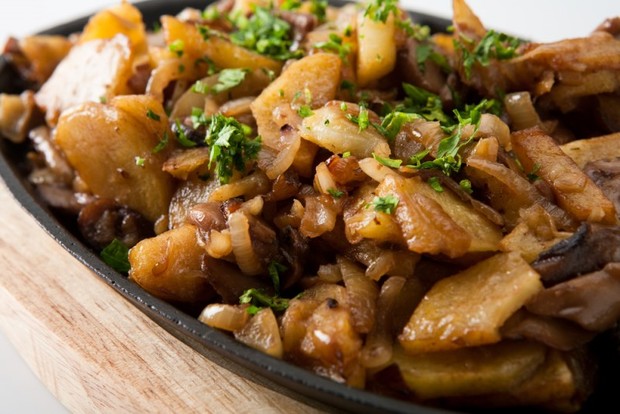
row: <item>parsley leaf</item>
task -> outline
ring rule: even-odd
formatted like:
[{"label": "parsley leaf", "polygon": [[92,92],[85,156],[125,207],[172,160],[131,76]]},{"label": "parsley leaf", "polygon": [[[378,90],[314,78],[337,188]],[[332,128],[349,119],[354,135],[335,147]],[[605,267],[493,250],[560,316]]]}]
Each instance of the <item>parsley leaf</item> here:
[{"label": "parsley leaf", "polygon": [[205,142],[211,149],[210,154],[209,169],[214,162],[216,165],[215,171],[221,183],[226,184],[233,175],[233,170],[245,171],[246,161],[256,158],[261,146],[261,141],[259,137],[253,140],[247,138],[248,133],[245,127],[235,119],[220,114],[216,114],[208,120],[209,126],[206,135]]},{"label": "parsley leaf", "polygon": [[143,167],[145,166],[145,158],[144,158],[140,156],[135,156],[134,159],[136,166]]},{"label": "parsley leaf", "polygon": [[252,288],[247,290],[240,296],[239,300],[241,304],[249,304],[253,305],[247,311],[252,314],[257,313],[260,308],[268,307],[277,312],[281,312],[287,309],[289,305],[289,299],[283,298],[276,296],[270,296],[259,289]]},{"label": "parsley leaf", "polygon": [[395,210],[399,202],[398,197],[392,195],[388,195],[383,197],[375,197],[372,202],[367,207],[373,207],[374,211],[383,212],[387,214],[392,214]]},{"label": "parsley leaf", "polygon": [[287,267],[276,261],[271,261],[268,266],[268,272],[273,284],[276,295],[280,295],[280,274],[284,273],[287,269]]},{"label": "parsley leaf", "polygon": [[176,120],[175,126],[176,136],[177,142],[184,147],[188,148],[193,147],[197,145],[197,143],[193,141],[188,138],[184,128],[183,127],[179,120]]},{"label": "parsley leaf", "polygon": [[374,159],[383,165],[392,168],[398,168],[402,165],[402,160],[394,159],[379,156],[374,153],[372,155]]},{"label": "parsley leaf", "polygon": [[147,117],[151,119],[156,121],[160,121],[161,118],[160,115],[159,115],[149,108],[148,107],[146,114]]},{"label": "parsley leaf", "polygon": [[368,109],[363,105],[359,105],[359,112],[357,116],[350,114],[345,115],[348,120],[358,125],[359,127],[359,132],[364,131],[370,125]]},{"label": "parsley leaf", "polygon": [[[434,160],[421,162],[430,152],[428,149],[421,152],[415,155],[411,158],[409,166],[419,169],[438,169],[448,176],[453,172],[459,172],[462,164],[461,156],[458,153],[461,148],[471,142],[480,125],[482,111],[489,105],[489,101],[485,100],[474,106],[468,106],[462,111],[454,110],[458,123],[443,129],[452,134],[440,141],[437,150],[437,154]],[[473,125],[474,129],[468,139],[462,141],[462,129],[468,125]]]},{"label": "parsley leaf", "polygon": [[310,12],[315,15],[320,23],[326,22],[326,15],[328,4],[328,0],[311,0],[310,8]]},{"label": "parsley leaf", "polygon": [[459,186],[460,186],[462,190],[469,194],[471,194],[473,193],[471,181],[467,179],[464,179],[459,182]]},{"label": "parsley leaf", "polygon": [[443,124],[449,123],[449,117],[443,110],[443,106],[439,96],[423,89],[407,83],[403,83],[403,89],[406,95],[406,97],[401,105],[397,106],[396,110],[408,113],[415,113],[420,115],[430,121],[438,121]]},{"label": "parsley leaf", "polygon": [[337,199],[341,198],[345,194],[343,191],[339,190],[336,188],[330,188],[326,191],[334,198]]},{"label": "parsley leaf", "polygon": [[168,132],[164,132],[164,134],[162,138],[159,142],[152,150],[153,153],[158,153],[165,149],[168,144],[169,140]]},{"label": "parsley leaf", "polygon": [[243,82],[248,72],[248,69],[224,69],[219,73],[217,83],[211,86],[201,81],[197,81],[192,87],[193,92],[205,94],[217,94],[225,91],[237,86]]},{"label": "parsley leaf", "polygon": [[250,18],[240,15],[233,21],[233,25],[238,29],[230,35],[230,40],[234,43],[241,46],[278,60],[285,60],[302,56],[303,52],[299,50],[293,52],[289,49],[294,45],[291,36],[291,26],[285,21],[275,16],[273,10],[258,6],[254,8],[254,13]]},{"label": "parsley leaf", "polygon": [[346,61],[347,57],[351,52],[351,45],[347,43],[344,43],[342,38],[334,33],[330,33],[328,41],[319,42],[313,45],[315,48],[328,51],[335,52],[338,54],[342,61]]},{"label": "parsley leaf", "polygon": [[309,105],[301,105],[297,111],[299,115],[303,118],[309,117],[309,116],[313,115],[313,112]]},{"label": "parsley leaf", "polygon": [[411,122],[419,118],[420,116],[414,113],[408,113],[397,111],[392,111],[385,116],[382,120],[381,124],[377,125],[373,123],[373,126],[385,137],[392,142],[401,130],[403,125],[407,123]]},{"label": "parsley leaf", "polygon": [[443,192],[444,190],[438,178],[436,177],[430,177],[428,181],[428,183],[432,189],[433,188],[436,192]]},{"label": "parsley leaf", "polygon": [[398,8],[398,0],[372,0],[367,7],[365,11],[364,16],[369,16],[372,20],[385,23],[387,20],[390,14],[397,15],[399,11]]},{"label": "parsley leaf", "polygon": [[473,44],[471,40],[461,37],[462,41],[454,39],[454,44],[456,49],[461,51],[466,78],[470,78],[472,68],[475,63],[485,66],[489,65],[491,59],[504,60],[510,59],[518,55],[517,51],[519,46],[524,42],[519,39],[503,33],[498,33],[493,30],[489,30],[473,49],[468,48],[463,42]]},{"label": "parsley leaf", "polygon": [[119,273],[125,273],[129,272],[131,266],[130,265],[128,257],[129,249],[124,243],[117,239],[115,239],[101,251],[100,255],[103,261]]},{"label": "parsley leaf", "polygon": [[168,45],[168,49],[179,57],[183,56],[184,52],[184,43],[182,40],[178,39]]}]

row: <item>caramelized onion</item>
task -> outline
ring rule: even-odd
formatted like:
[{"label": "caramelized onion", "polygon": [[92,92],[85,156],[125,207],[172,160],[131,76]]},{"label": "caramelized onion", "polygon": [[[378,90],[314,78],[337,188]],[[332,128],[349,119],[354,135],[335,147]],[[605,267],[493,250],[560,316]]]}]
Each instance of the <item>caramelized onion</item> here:
[{"label": "caramelized onion", "polygon": [[228,220],[233,253],[237,263],[242,272],[248,275],[257,275],[262,273],[263,268],[253,249],[252,242],[250,237],[248,217],[242,212],[238,211],[231,214]]}]

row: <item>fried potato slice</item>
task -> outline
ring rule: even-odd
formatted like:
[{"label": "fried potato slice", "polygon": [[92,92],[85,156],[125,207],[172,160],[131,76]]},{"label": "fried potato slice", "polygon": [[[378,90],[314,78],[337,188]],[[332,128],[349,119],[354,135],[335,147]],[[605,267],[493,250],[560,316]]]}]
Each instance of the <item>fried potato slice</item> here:
[{"label": "fried potato slice", "polygon": [[585,174],[581,170],[569,156],[565,154],[552,138],[537,128],[514,132],[511,138],[514,150],[526,172],[535,171],[538,176],[550,185],[559,206],[580,221],[602,222],[608,224],[613,224],[617,222],[615,208],[612,202],[608,199],[597,185]]},{"label": "fried potato slice", "polygon": [[131,249],[129,253],[129,261],[131,265],[129,277],[148,292],[162,299],[176,302],[191,303],[197,303],[207,301],[213,294],[213,290],[201,269],[205,251],[198,244],[196,237],[196,228],[192,225],[187,224],[179,228],[165,232],[155,237],[143,240]]},{"label": "fried potato slice", "polygon": [[419,398],[426,399],[444,397],[458,397],[502,393],[508,392],[533,375],[545,360],[546,350],[543,345],[529,342],[503,342],[492,345],[441,352],[415,355],[410,355],[400,347],[396,347],[394,358],[406,384]]},{"label": "fried potato slice", "polygon": [[[168,121],[162,106],[155,100],[146,96],[123,96],[112,100],[109,104],[87,103],[64,113],[59,120],[55,138],[71,165],[94,194],[104,198],[110,198],[139,212],[153,223],[166,213],[174,190],[172,177],[162,171],[162,166],[166,159],[164,152],[156,153],[153,150],[168,131]],[[146,113],[153,113],[150,117]]]},{"label": "fried potato slice", "polygon": [[530,298],[543,288],[539,276],[521,257],[518,253],[502,253],[485,260],[453,276],[443,279],[434,285],[416,309],[399,337],[400,345],[411,354],[449,350],[495,343],[501,340],[500,328],[506,320]]},{"label": "fried potato slice", "polygon": [[608,135],[580,140],[576,140],[560,146],[561,150],[566,154],[576,163],[579,168],[583,169],[588,162],[620,157],[620,132]]},{"label": "fried potato slice", "polygon": [[258,96],[250,106],[257,123],[259,135],[263,138],[263,142],[268,146],[274,149],[280,150],[279,142],[281,125],[273,118],[279,115],[276,111],[290,109],[291,105],[297,108],[302,105],[306,105],[311,108],[317,108],[334,99],[340,85],[340,73],[342,62],[338,56],[327,53],[318,53],[305,57],[293,63]]}]

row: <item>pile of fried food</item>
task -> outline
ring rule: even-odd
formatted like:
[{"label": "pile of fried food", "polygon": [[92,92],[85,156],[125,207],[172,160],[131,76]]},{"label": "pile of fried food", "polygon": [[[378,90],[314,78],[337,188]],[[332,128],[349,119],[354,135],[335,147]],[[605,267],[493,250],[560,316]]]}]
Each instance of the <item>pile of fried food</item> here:
[{"label": "pile of fried food", "polygon": [[94,15],[81,33],[70,36],[37,36],[8,40],[3,56],[27,88],[22,94],[0,94],[0,130],[7,139],[28,146],[29,178],[49,206],[76,219],[82,236],[108,263],[152,294],[196,314],[203,323],[228,332],[247,345],[345,384],[431,405],[458,407],[535,406],[557,411],[579,411],[592,393],[618,383],[620,288],[620,18],[608,20],[587,37],[546,44],[529,43],[485,28],[463,0],[454,0],[454,24],[443,34],[411,21],[394,0],[377,0],[335,8],[320,0],[285,0],[275,5],[263,0],[222,0],[202,10],[187,9],[175,16],[161,16],[160,27],[148,31],[137,8],[125,2]]}]

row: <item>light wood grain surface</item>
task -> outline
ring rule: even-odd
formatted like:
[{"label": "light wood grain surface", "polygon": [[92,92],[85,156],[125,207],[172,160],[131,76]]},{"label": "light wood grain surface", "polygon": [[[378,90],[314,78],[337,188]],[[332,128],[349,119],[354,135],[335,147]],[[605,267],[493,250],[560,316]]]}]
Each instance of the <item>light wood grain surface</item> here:
[{"label": "light wood grain surface", "polygon": [[38,377],[65,407],[74,412],[109,412],[140,413],[161,412],[184,413],[319,413],[317,410],[232,373],[210,361],[163,330],[56,243],[12,197],[4,183],[0,180],[0,327]]}]

